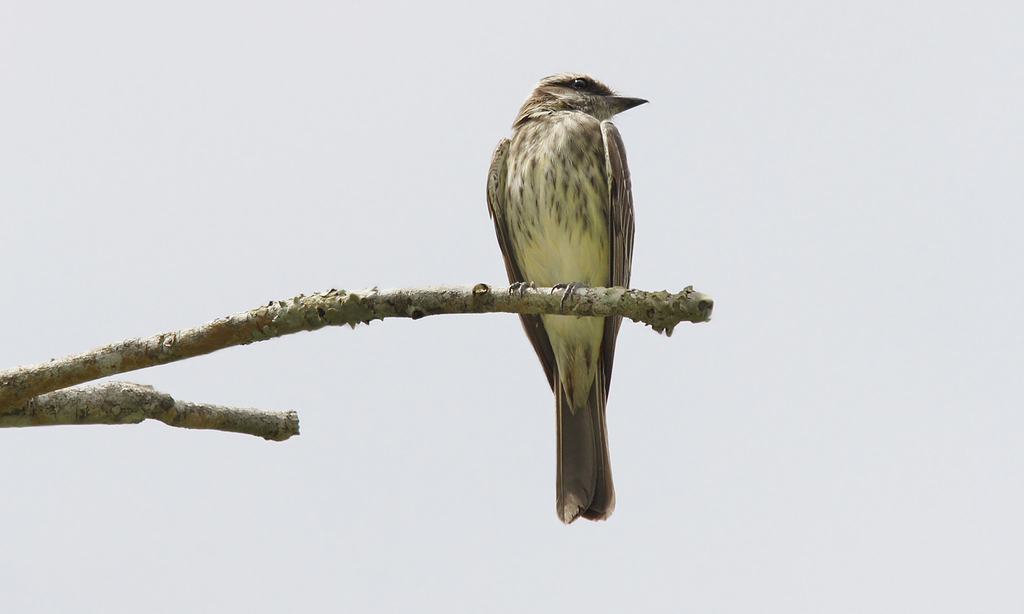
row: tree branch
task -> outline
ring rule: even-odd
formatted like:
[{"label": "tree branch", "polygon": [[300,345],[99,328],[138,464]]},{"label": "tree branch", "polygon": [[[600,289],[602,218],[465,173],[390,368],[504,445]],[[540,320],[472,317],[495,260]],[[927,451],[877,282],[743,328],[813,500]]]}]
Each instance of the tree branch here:
[{"label": "tree branch", "polygon": [[527,288],[520,290],[478,284],[474,286],[434,286],[378,290],[374,288],[355,291],[333,290],[308,296],[301,295],[187,329],[123,341],[49,362],[13,368],[0,372],[0,427],[9,425],[6,418],[24,412],[30,399],[65,388],[104,377],[201,355],[229,347],[247,344],[302,331],[312,331],[326,326],[363,323],[391,317],[421,318],[427,315],[500,312],[513,313],[552,314],[600,317],[618,315],[650,325],[657,331],[671,335],[673,328],[682,321],[702,322],[710,319],[714,303],[710,297],[687,288],[676,294],[619,288],[579,288],[572,296],[563,298],[562,291],[549,288]]},{"label": "tree branch", "polygon": [[259,436],[269,440],[282,441],[298,433],[298,414],[293,411],[272,412],[249,408],[236,408],[205,404],[199,404],[176,400],[168,394],[156,391],[147,386],[121,382],[105,382],[84,387],[73,387],[34,397],[19,409],[0,414],[0,427],[81,424],[135,424],[147,419],[155,419],[172,426],[194,429],[212,429]]}]

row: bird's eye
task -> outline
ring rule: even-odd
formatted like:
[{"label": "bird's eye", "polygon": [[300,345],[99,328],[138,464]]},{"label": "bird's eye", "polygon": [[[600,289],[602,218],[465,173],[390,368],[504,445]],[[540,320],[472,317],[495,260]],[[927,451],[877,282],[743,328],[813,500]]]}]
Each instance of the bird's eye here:
[{"label": "bird's eye", "polygon": [[581,78],[577,78],[572,81],[572,87],[577,90],[582,90],[586,89],[589,85],[588,80]]}]

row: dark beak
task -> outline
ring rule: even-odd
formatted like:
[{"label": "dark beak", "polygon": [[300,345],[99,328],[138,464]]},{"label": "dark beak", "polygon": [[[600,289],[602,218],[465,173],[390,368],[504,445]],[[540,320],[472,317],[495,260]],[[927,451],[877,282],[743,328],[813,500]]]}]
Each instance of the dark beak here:
[{"label": "dark beak", "polygon": [[648,101],[644,99],[616,96],[610,96],[608,99],[612,110],[617,114],[637,106],[647,103]]}]

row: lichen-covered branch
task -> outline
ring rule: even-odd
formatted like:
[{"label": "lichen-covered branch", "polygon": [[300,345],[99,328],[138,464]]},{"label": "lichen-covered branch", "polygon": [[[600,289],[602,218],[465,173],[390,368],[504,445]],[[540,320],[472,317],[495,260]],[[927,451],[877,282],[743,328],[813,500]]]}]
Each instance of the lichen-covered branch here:
[{"label": "lichen-covered branch", "polygon": [[335,290],[270,303],[250,311],[225,317],[188,329],[127,340],[48,362],[0,371],[0,426],[4,426],[3,416],[17,414],[34,397],[103,377],[210,353],[217,350],[332,325],[352,325],[392,317],[420,318],[428,315],[501,312],[575,315],[579,317],[620,315],[650,325],[657,331],[670,335],[674,327],[682,321],[701,322],[709,320],[714,304],[710,297],[687,288],[676,294],[619,288],[579,288],[572,296],[564,297],[562,291],[549,288],[512,289],[478,285],[416,287],[381,290],[374,288],[355,291]]},{"label": "lichen-covered branch", "polygon": [[13,427],[78,424],[135,424],[147,419],[155,419],[172,426],[194,429],[212,429],[254,435],[279,442],[298,434],[299,421],[295,411],[272,412],[249,408],[237,408],[187,402],[173,399],[169,394],[156,391],[147,386],[121,382],[105,382],[86,386],[67,388],[32,398],[19,409],[0,414],[0,427]]}]

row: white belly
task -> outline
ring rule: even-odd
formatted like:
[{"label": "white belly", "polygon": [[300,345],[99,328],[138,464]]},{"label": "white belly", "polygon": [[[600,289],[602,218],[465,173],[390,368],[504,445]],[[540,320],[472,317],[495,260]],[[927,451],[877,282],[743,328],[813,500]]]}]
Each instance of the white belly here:
[{"label": "white belly", "polygon": [[[533,151],[535,163],[524,168],[511,165],[508,178],[509,200],[509,237],[521,272],[526,280],[543,287],[579,281],[590,286],[607,286],[611,281],[608,215],[609,204],[600,131],[588,134],[588,147],[572,149],[565,147],[565,128],[556,125],[553,129],[556,138],[548,139],[546,148]],[[596,373],[597,361],[603,334],[604,318],[584,318],[543,315],[542,319],[552,344],[561,383],[572,400],[573,409],[584,406]]]}]

